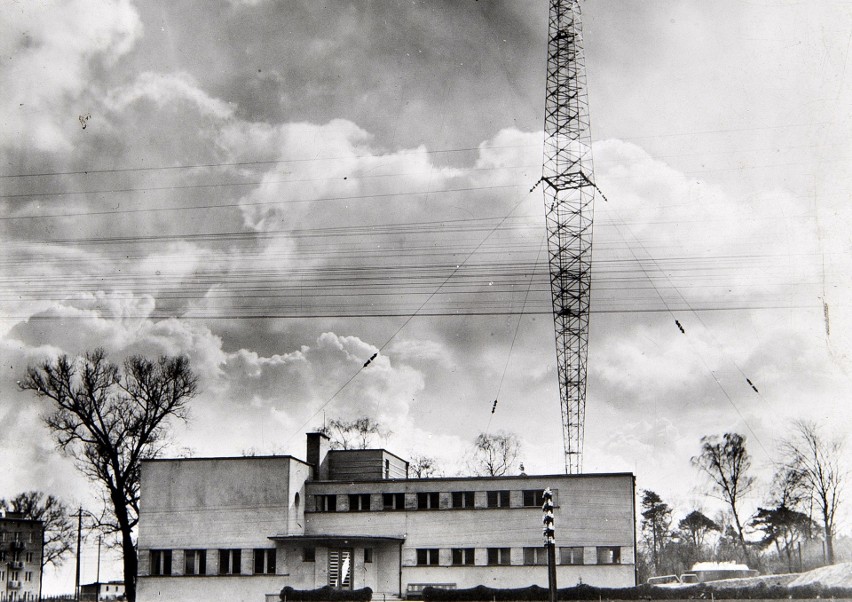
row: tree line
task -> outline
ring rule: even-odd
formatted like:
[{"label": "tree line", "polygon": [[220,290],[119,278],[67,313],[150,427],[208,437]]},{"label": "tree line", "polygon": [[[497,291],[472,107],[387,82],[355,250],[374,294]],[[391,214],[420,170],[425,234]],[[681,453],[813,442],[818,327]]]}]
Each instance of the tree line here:
[{"label": "tree line", "polygon": [[[110,362],[101,348],[75,358],[63,355],[28,368],[18,387],[50,402],[43,417],[60,450],[75,461],[77,468],[100,489],[104,505],[95,519],[98,530],[112,537],[122,552],[126,598],[135,602],[138,559],[135,544],[142,460],[158,457],[167,448],[169,423],[188,418],[189,403],[198,390],[198,379],[185,356],[163,356],[155,360],[133,355],[119,365]],[[770,548],[792,568],[797,544],[820,538],[825,547],[825,563],[833,564],[837,512],[845,473],[840,465],[842,442],[827,440],[814,424],[802,420],[779,446],[779,459],[769,498],[752,517],[742,515],[742,501],[755,485],[745,438],[735,433],[702,438],[700,450],[691,463],[708,478],[710,493],[725,503],[728,511],[712,520],[695,508],[674,526],[673,509],[651,490],[642,491],[641,510],[642,546],[637,561],[642,575],[680,573],[696,560],[709,558],[738,559],[756,564]],[[45,521],[45,563],[59,564],[71,552],[74,531],[68,507],[57,498],[37,492],[24,492],[10,499],[0,499],[2,509]],[[466,454],[466,474],[491,477],[522,473],[520,440],[513,432],[479,433]],[[330,436],[333,448],[367,448],[391,433],[369,416],[352,420],[334,419],[316,428]],[[414,452],[409,465],[410,478],[440,477],[443,471],[434,458]]]},{"label": "tree line", "polygon": [[694,562],[712,560],[741,562],[765,572],[794,572],[824,564],[834,564],[838,509],[841,503],[841,492],[847,472],[842,465],[843,441],[828,438],[814,422],[801,420],[793,422],[790,433],[777,444],[774,474],[765,498],[752,515],[744,514],[744,500],[754,492],[756,485],[745,437],[736,433],[702,437],[699,453],[691,458],[691,465],[705,477],[708,487],[707,495],[722,502],[724,510],[711,519],[695,507],[675,524],[674,509],[653,490],[645,489],[640,492],[641,533],[638,566],[641,581],[653,575],[680,574],[688,571]]}]

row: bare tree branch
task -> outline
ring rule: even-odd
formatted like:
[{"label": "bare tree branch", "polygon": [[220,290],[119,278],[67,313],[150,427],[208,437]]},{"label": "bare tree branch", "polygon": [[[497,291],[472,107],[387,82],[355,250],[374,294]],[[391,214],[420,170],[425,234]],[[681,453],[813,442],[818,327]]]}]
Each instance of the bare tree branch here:
[{"label": "bare tree branch", "polygon": [[162,450],[167,434],[166,424],[171,417],[186,421],[189,401],[197,391],[197,379],[185,357],[161,357],[155,362],[140,356],[128,358],[121,369],[107,360],[104,350],[96,349],[75,360],[64,355],[35,367],[29,367],[19,387],[53,401],[53,409],[43,419],[53,433],[60,449],[74,459],[77,467],[87,478],[101,485],[106,509],[98,523],[107,531],[120,535],[124,561],[125,588],[129,602],[135,602],[135,583],[137,560],[133,531],[138,521],[140,468],[142,459],[155,457]]}]

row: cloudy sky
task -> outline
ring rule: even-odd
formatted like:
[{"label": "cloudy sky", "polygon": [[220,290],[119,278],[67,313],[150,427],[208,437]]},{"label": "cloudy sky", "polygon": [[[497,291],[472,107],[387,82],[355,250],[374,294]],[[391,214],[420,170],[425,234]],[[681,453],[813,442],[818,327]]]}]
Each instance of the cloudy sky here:
[{"label": "cloudy sky", "polygon": [[[39,418],[45,407],[14,386],[29,362],[103,346],[116,361],[131,353],[188,355],[202,380],[189,425],[174,428],[174,454],[291,453],[303,458],[304,432],[327,418],[371,415],[394,433],[382,444],[398,453],[434,455],[448,474],[456,474],[475,435],[486,430],[518,433],[527,472],[561,473],[563,462],[541,189],[528,193],[541,174],[547,3],[515,0],[338,2],[252,0],[159,2],[87,0],[1,2],[0,39],[0,445],[0,497],[35,487],[77,503],[92,504],[88,486],[55,450]],[[852,69],[849,63],[852,5],[848,1],[732,0],[710,3],[656,0],[582,4],[596,181],[608,200],[597,197],[584,468],[587,472],[634,471],[639,488],[653,488],[683,516],[694,508],[714,509],[689,461],[703,435],[735,431],[746,436],[757,474],[768,478],[776,440],[796,417],[814,419],[831,435],[850,425],[850,192]],[[752,509],[766,497],[764,486],[749,501]],[[58,576],[47,588],[69,588]]]}]

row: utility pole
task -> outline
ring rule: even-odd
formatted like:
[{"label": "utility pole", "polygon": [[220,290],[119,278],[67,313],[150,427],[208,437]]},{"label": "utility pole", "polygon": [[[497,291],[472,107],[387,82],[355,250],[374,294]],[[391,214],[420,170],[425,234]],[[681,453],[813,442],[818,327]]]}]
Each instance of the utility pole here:
[{"label": "utility pole", "polygon": [[81,506],[78,511],[78,523],[76,547],[76,557],[75,580],[75,601],[79,602],[80,598],[80,560],[81,544],[82,522],[82,515],[83,511]]},{"label": "utility pole", "polygon": [[553,512],[554,508],[552,500],[552,493],[549,487],[543,491],[543,503],[542,507],[543,515],[543,525],[544,545],[547,549],[548,565],[549,602],[556,602],[557,598],[557,586],[555,544],[555,525]]},{"label": "utility pole", "polygon": [[100,535],[98,537],[98,552],[97,561],[96,582],[98,585],[98,593],[100,590],[100,577],[101,555],[101,543],[102,539]]}]

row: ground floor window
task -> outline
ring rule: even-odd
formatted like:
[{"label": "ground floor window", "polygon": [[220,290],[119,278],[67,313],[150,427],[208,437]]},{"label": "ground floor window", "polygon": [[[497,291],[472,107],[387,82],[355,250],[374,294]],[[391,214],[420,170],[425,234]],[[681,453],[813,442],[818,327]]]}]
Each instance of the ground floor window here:
[{"label": "ground floor window", "polygon": [[302,553],[302,562],[315,562],[315,557],[316,555],[315,548],[311,547],[306,547],[308,548],[303,548]]},{"label": "ground floor window", "polygon": [[373,561],[374,552],[372,548],[364,548],[364,562],[365,564],[370,563],[374,562]]},{"label": "ground floor window", "polygon": [[510,565],[510,548],[487,548],[487,565]]},{"label": "ground floor window", "polygon": [[240,574],[241,570],[241,549],[219,549],[219,574],[223,575]]},{"label": "ground floor window", "polygon": [[421,548],[417,550],[417,565],[424,566],[435,565],[439,564],[439,549],[427,549]]},{"label": "ground floor window", "polygon": [[474,565],[475,552],[474,548],[454,548],[452,551],[452,564],[457,566],[466,565]]},{"label": "ground floor window", "polygon": [[620,556],[620,547],[597,547],[597,564],[620,564],[621,561]]},{"label": "ground floor window", "polygon": [[543,546],[538,547],[524,547],[524,565],[545,565],[548,563],[547,556],[548,558],[547,548]]},{"label": "ground floor window", "polygon": [[167,576],[172,574],[171,566],[172,560],[172,550],[150,550],[150,574],[154,576]]},{"label": "ground floor window", "polygon": [[273,548],[269,549],[254,549],[254,574],[275,574],[276,568],[276,550]]},{"label": "ground floor window", "polygon": [[584,556],[583,547],[561,547],[559,550],[559,563],[563,565],[580,565],[584,564]]}]

